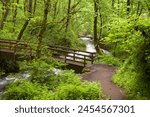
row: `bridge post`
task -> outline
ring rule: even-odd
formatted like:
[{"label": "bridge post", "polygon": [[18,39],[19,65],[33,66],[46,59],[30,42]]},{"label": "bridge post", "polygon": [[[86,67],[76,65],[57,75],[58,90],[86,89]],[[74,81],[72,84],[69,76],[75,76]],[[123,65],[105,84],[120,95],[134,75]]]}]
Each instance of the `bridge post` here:
[{"label": "bridge post", "polygon": [[73,55],[73,59],[75,62],[75,49]]},{"label": "bridge post", "polygon": [[91,53],[92,57],[91,55],[91,64],[95,63],[94,62],[94,58],[93,53]]},{"label": "bridge post", "polygon": [[86,64],[86,56],[84,54],[84,68]]},{"label": "bridge post", "polygon": [[67,58],[66,53],[65,55],[65,64],[67,60]]}]

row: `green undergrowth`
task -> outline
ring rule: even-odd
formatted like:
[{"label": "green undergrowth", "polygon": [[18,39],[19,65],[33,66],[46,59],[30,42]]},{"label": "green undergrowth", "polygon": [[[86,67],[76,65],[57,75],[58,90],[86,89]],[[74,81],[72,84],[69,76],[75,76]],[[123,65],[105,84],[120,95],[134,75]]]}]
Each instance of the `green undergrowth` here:
[{"label": "green undergrowth", "polygon": [[115,66],[120,67],[121,63],[119,59],[115,57],[110,53],[109,54],[105,55],[107,54],[98,55],[96,58],[95,63],[98,64],[106,64]]},{"label": "green undergrowth", "polygon": [[125,89],[128,95],[129,99],[140,100],[145,100],[150,99],[150,93],[149,91],[150,87],[149,83],[150,85],[150,80],[143,76],[142,72],[137,71],[134,65],[132,64],[130,64],[127,62],[126,61],[122,68],[119,70],[118,70],[117,74],[113,76],[113,82],[117,84]]},{"label": "green undergrowth", "polygon": [[[28,79],[21,79],[9,84],[6,88],[5,92],[4,93],[3,99],[10,100],[8,99],[15,100],[96,100],[103,99],[103,95],[100,86],[100,84],[94,82],[90,82],[82,81],[80,76],[74,73],[74,71],[70,70],[62,70],[58,72],[59,73],[54,72],[55,67],[45,61],[41,60],[34,60],[30,63],[26,63],[28,69],[29,67],[30,69],[30,75]],[[23,68],[24,70],[25,68],[25,64]]]}]

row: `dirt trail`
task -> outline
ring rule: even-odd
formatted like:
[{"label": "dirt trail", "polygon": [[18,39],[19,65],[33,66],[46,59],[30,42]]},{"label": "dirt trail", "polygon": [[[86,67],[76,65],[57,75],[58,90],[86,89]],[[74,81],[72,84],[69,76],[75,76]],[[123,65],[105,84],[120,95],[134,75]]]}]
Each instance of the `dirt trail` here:
[{"label": "dirt trail", "polygon": [[124,89],[122,89],[111,81],[111,79],[114,74],[116,70],[114,67],[107,65],[96,64],[94,65],[90,65],[86,67],[90,69],[90,72],[88,73],[86,73],[82,75],[83,79],[84,80],[93,81],[100,82],[101,84],[103,93],[107,96],[108,99],[115,100],[126,100],[127,98],[127,97],[124,91],[122,90]]}]

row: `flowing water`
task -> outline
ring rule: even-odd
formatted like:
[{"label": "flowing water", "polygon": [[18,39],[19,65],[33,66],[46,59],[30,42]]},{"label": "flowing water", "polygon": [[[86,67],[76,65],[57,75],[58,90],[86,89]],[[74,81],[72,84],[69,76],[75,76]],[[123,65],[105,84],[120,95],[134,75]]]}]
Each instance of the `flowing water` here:
[{"label": "flowing water", "polygon": [[89,52],[96,52],[92,39],[89,37],[81,37],[81,38],[84,42],[86,46],[86,51]]},{"label": "flowing water", "polygon": [[[86,46],[86,51],[89,52],[96,52],[96,50],[93,43],[92,38],[91,40],[92,36],[90,35],[89,35],[85,37],[84,36],[80,38],[84,41],[84,42]],[[101,49],[104,54],[109,54],[109,51],[102,49]]]},{"label": "flowing water", "polygon": [[[6,85],[10,83],[11,82],[13,82],[20,79],[27,79],[32,75],[30,75],[32,71],[31,70],[29,71],[24,71],[21,73],[14,75],[4,76],[0,76],[0,100],[2,98],[3,92],[5,89]],[[62,72],[60,71],[62,70],[53,68],[52,70],[56,75],[60,73]]]},{"label": "flowing water", "polygon": [[[86,46],[86,51],[89,52],[95,53],[96,51],[93,43],[90,37],[90,36],[85,37],[87,36],[84,36],[80,37],[81,41],[82,39],[85,44]],[[77,55],[80,54],[84,55],[88,55],[91,53],[78,52],[78,51],[74,53],[78,53],[74,56],[80,57],[78,58],[82,58],[85,56]],[[67,57],[67,59],[74,59],[71,57]],[[69,54],[67,55],[73,56],[73,54],[69,53],[71,54]]]}]

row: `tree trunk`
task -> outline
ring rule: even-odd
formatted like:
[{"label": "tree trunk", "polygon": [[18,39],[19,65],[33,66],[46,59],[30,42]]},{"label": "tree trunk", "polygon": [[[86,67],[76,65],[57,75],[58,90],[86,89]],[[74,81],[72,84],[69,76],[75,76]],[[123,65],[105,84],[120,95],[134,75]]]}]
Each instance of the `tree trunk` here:
[{"label": "tree trunk", "polygon": [[140,1],[139,0],[137,6],[138,4],[137,9],[137,11],[136,13],[139,17],[142,13],[143,9],[143,7]]},{"label": "tree trunk", "polygon": [[[13,20],[13,26],[14,24],[13,29],[13,33],[15,31],[16,23],[17,11],[17,5],[14,5]],[[17,2],[13,2],[19,4],[19,0],[15,1]]]},{"label": "tree trunk", "polygon": [[34,4],[33,11],[33,17],[35,15],[36,9],[37,0],[34,0]]},{"label": "tree trunk", "polygon": [[26,20],[23,26],[20,31],[19,36],[18,34],[17,40],[21,40],[22,36],[23,36],[24,32],[28,25],[30,20],[30,18]]},{"label": "tree trunk", "polygon": [[10,0],[5,0],[1,3],[3,3],[3,7],[2,10],[3,8],[2,18],[0,26],[0,30],[3,30],[5,23],[7,20],[8,14],[9,16],[10,6]]},{"label": "tree trunk", "polygon": [[33,0],[29,0],[29,7],[28,12],[31,13],[32,13],[32,8]]},{"label": "tree trunk", "polygon": [[54,8],[53,15],[53,21],[55,21],[57,13],[57,10],[58,0],[54,3],[53,8]]},{"label": "tree trunk", "polygon": [[[103,17],[102,17],[102,11],[101,8],[102,6],[99,5],[98,7],[100,8],[98,9],[99,10],[99,18],[100,18],[99,41],[101,40],[102,37],[102,32],[103,32]],[[101,2],[101,0],[100,1]],[[100,43],[100,42],[99,43]]]},{"label": "tree trunk", "polygon": [[69,25],[70,21],[70,17],[71,7],[71,0],[68,0],[68,4],[67,15],[66,28],[65,32],[69,31],[68,30]]},{"label": "tree trunk", "polygon": [[94,25],[93,29],[94,37],[94,45],[97,52],[97,53],[101,53],[99,45],[99,41],[97,33],[97,29],[98,19],[98,4],[99,4],[98,0],[94,0]]},{"label": "tree trunk", "polygon": [[24,0],[24,14],[26,14],[26,13],[28,10],[27,11],[28,7],[28,0]]},{"label": "tree trunk", "polygon": [[33,14],[32,13],[32,8],[33,0],[29,0],[27,3],[27,0],[23,1],[25,2],[24,5],[24,12],[27,12],[27,16],[28,14],[27,18],[28,17],[25,22],[23,26],[20,31],[19,36],[18,34],[17,40],[21,40],[22,36],[23,36],[24,32],[26,29]]},{"label": "tree trunk", "polygon": [[49,9],[48,11],[50,4],[50,0],[46,0],[48,1],[45,1],[44,13],[42,22],[40,32],[39,30],[38,37],[38,44],[36,52],[37,59],[38,58],[42,57],[41,56],[41,51],[42,47],[41,49],[42,43],[42,41],[43,35],[46,29],[46,26],[48,13]]}]

